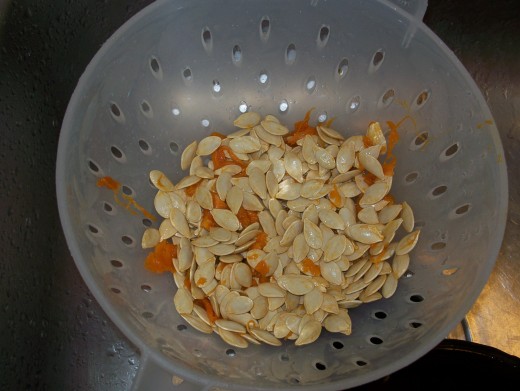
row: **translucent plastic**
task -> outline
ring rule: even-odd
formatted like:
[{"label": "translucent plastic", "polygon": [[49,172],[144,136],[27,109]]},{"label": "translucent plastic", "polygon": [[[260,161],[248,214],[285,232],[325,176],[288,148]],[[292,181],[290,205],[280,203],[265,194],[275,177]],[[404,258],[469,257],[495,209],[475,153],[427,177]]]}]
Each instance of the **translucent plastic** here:
[{"label": "translucent plastic", "polygon": [[[71,100],[61,131],[57,163],[57,191],[61,221],[71,252],[86,283],[111,318],[141,350],[147,364],[164,375],[139,374],[138,385],[176,377],[185,381],[180,389],[304,389],[339,390],[367,383],[400,369],[425,354],[451,331],[473,304],[491,273],[503,236],[507,206],[507,180],[502,148],[492,117],[476,85],[450,50],[416,18],[385,1],[216,0],[210,2],[177,0],[155,2],[124,25],[101,49],[84,73]],[[147,253],[139,245],[146,224],[158,225],[116,203],[112,192],[95,184],[105,174],[128,186],[123,190],[151,212],[155,192],[147,180],[150,169],[163,170],[174,180],[181,179],[180,153],[187,144],[214,131],[230,132],[232,120],[245,109],[276,115],[287,124],[299,119],[313,106],[312,120],[334,117],[334,128],[348,134],[364,131],[371,120],[401,122],[399,142],[394,153],[398,156],[393,188],[396,199],[410,203],[422,232],[407,274],[401,281],[395,296],[350,310],[354,328],[351,336],[324,333],[314,344],[296,348],[290,340],[281,347],[251,346],[245,350],[231,349],[216,334],[206,335],[190,328],[176,313],[171,301],[175,290],[171,276],[148,273],[142,265]]]}]

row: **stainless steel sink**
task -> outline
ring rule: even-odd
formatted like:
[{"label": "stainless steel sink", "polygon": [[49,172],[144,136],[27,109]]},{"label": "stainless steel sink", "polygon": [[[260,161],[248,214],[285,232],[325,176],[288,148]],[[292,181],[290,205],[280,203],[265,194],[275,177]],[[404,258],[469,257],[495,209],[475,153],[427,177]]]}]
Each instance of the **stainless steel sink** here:
[{"label": "stainless steel sink", "polygon": [[[0,390],[40,389],[65,390],[129,390],[140,363],[139,352],[115,327],[92,297],[82,280],[69,253],[61,228],[56,204],[54,176],[56,151],[61,122],[71,94],[84,68],[105,40],[128,18],[149,4],[151,0],[130,1],[126,0],[0,0],[0,168],[0,209],[2,224],[0,274]],[[520,174],[520,50],[517,43],[520,32],[520,5],[516,0],[485,1],[481,0],[463,1],[431,0],[424,21],[455,53],[473,76],[487,100],[503,140],[510,181],[509,213],[505,237],[494,271],[481,295],[461,326],[448,335],[446,339],[468,339],[520,357]]]}]

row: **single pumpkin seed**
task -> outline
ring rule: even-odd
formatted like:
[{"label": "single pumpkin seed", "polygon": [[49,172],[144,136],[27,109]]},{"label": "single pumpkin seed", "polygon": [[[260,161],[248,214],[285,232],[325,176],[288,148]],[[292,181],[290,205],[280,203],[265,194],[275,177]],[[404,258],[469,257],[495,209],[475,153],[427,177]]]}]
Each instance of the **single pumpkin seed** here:
[{"label": "single pumpkin seed", "polygon": [[226,229],[230,231],[237,231],[240,227],[240,223],[237,217],[230,210],[222,209],[214,209],[210,212],[216,223],[221,227]]},{"label": "single pumpkin seed", "polygon": [[247,112],[240,115],[235,119],[233,123],[235,127],[242,128],[252,128],[257,125],[260,121],[261,117],[258,113],[254,112]]},{"label": "single pumpkin seed", "polygon": [[192,234],[185,216],[179,209],[171,209],[170,214],[170,220],[172,225],[180,234],[186,238],[191,238]]},{"label": "single pumpkin seed", "polygon": [[279,136],[283,136],[289,133],[289,132],[288,128],[278,122],[263,120],[265,121],[261,121],[261,124],[264,129],[269,133],[273,135]]},{"label": "single pumpkin seed", "polygon": [[229,345],[240,348],[247,348],[248,344],[248,343],[240,334],[232,332],[219,328],[218,333],[224,342],[228,343]]},{"label": "single pumpkin seed", "polygon": [[238,137],[230,140],[229,146],[235,154],[246,154],[255,152],[261,149],[261,144],[259,139],[251,136],[241,136],[243,137]]},{"label": "single pumpkin seed", "polygon": [[419,238],[420,230],[418,230],[408,234],[403,238],[400,240],[395,251],[395,254],[399,255],[403,255],[408,253],[414,248],[417,243]]},{"label": "single pumpkin seed", "polygon": [[285,153],[284,160],[284,164],[286,173],[295,179],[297,182],[302,183],[303,181],[303,173],[302,162],[294,152],[289,151]]},{"label": "single pumpkin seed", "polygon": [[298,295],[303,295],[307,293],[313,289],[314,285],[310,277],[301,275],[294,275],[284,275],[280,277],[277,281],[279,286],[293,294]]},{"label": "single pumpkin seed", "polygon": [[321,323],[313,319],[309,319],[302,328],[298,337],[295,342],[295,345],[298,346],[309,344],[317,340],[321,332],[322,327]]},{"label": "single pumpkin seed", "polygon": [[191,295],[187,289],[180,287],[177,291],[174,296],[174,304],[176,309],[179,314],[183,315],[187,314],[191,314],[193,307],[193,299]]},{"label": "single pumpkin seed", "polygon": [[305,239],[307,243],[311,248],[316,249],[320,249],[323,244],[323,240],[322,233],[319,227],[311,221],[309,219],[305,219],[304,222],[304,227],[303,227]]},{"label": "single pumpkin seed", "polygon": [[403,202],[402,206],[401,217],[403,219],[403,223],[402,225],[405,230],[410,233],[413,231],[414,225],[415,224],[413,211],[409,204],[407,202]]},{"label": "single pumpkin seed", "polygon": [[152,228],[148,228],[144,231],[141,242],[141,246],[143,249],[152,248],[156,246],[159,242],[161,238],[161,235],[158,229]]},{"label": "single pumpkin seed", "polygon": [[177,191],[193,185],[201,181],[203,179],[199,177],[194,175],[190,175],[183,178],[177,183],[176,187]]},{"label": "single pumpkin seed", "polygon": [[348,227],[348,234],[352,239],[361,243],[368,244],[373,244],[383,240],[383,236],[379,229],[375,225],[363,224],[356,224]]},{"label": "single pumpkin seed", "polygon": [[181,155],[181,169],[184,170],[188,169],[190,166],[194,157],[196,156],[197,146],[197,141],[193,141],[192,143],[187,146],[184,150]]},{"label": "single pumpkin seed", "polygon": [[259,197],[263,199],[267,198],[267,190],[265,174],[258,168],[254,168],[250,170],[249,177],[249,183],[251,188]]},{"label": "single pumpkin seed", "polygon": [[216,136],[209,136],[204,138],[199,142],[196,150],[196,154],[200,156],[207,156],[218,150],[216,149],[220,147],[222,140],[220,137]]}]

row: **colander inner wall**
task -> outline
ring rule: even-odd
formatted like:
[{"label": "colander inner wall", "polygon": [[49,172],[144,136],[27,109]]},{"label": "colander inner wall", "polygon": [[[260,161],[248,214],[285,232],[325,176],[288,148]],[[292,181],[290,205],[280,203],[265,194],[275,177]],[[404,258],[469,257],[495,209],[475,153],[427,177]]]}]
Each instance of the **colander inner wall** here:
[{"label": "colander inner wall", "polygon": [[[223,0],[208,2],[160,1],[136,16],[111,38],[91,63],[79,83],[64,122],[58,158],[58,189],[62,219],[76,263],[105,310],[129,331],[139,346],[148,346],[169,359],[172,371],[180,367],[194,380],[202,375],[251,387],[314,386],[324,384],[333,389],[358,385],[383,376],[408,364],[437,344],[468,311],[488,278],[502,237],[506,189],[504,161],[493,121],[478,89],[450,52],[425,26],[419,27],[408,46],[402,44],[409,25],[408,17],[383,3],[359,1],[271,1],[253,2]],[[354,332],[349,336],[324,332],[318,341],[306,347],[294,347],[290,340],[279,348],[255,345],[243,350],[228,347],[215,335],[206,335],[192,329],[176,314],[172,300],[175,289],[171,276],[150,274],[142,266],[147,253],[139,247],[143,230],[158,223],[138,213],[131,213],[116,201],[112,192],[96,187],[96,179],[109,175],[124,185],[123,191],[152,212],[155,192],[148,179],[149,170],[162,169],[173,181],[181,179],[180,154],[188,144],[215,131],[230,133],[233,118],[248,110],[277,115],[284,123],[291,124],[312,107],[312,123],[334,118],[334,128],[346,135],[363,133],[370,121],[402,121],[393,189],[395,199],[410,203],[422,232],[408,271],[391,300],[382,300],[350,310]]]}]

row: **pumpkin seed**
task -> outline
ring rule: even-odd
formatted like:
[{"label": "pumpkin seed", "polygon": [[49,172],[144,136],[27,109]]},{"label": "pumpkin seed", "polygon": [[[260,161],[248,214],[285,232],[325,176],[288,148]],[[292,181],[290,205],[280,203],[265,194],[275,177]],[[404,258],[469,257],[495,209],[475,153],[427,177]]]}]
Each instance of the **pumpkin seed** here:
[{"label": "pumpkin seed", "polygon": [[347,247],[348,239],[343,235],[336,235],[326,242],[324,249],[324,261],[329,262],[338,259],[345,251]]},{"label": "pumpkin seed", "polygon": [[194,141],[185,148],[181,155],[181,170],[185,170],[189,168],[193,159],[196,155],[197,147],[197,141]]},{"label": "pumpkin seed", "polygon": [[402,205],[398,204],[391,204],[393,205],[388,205],[383,208],[378,214],[378,218],[379,220],[382,224],[386,224],[393,220],[400,214],[403,207]]},{"label": "pumpkin seed", "polygon": [[236,333],[219,328],[218,333],[224,342],[225,342],[232,346],[240,348],[247,348],[248,346],[248,342],[241,336],[237,333]]},{"label": "pumpkin seed", "polygon": [[369,172],[376,176],[377,178],[382,179],[384,178],[384,174],[382,166],[380,162],[368,152],[365,150],[358,152],[358,158],[361,165]]},{"label": "pumpkin seed", "polygon": [[180,287],[177,291],[174,296],[174,304],[176,309],[178,313],[182,315],[187,314],[191,314],[193,307],[193,299],[191,295],[187,289]]},{"label": "pumpkin seed", "polygon": [[276,297],[283,298],[285,295],[284,290],[277,285],[273,283],[262,283],[258,285],[258,292],[263,296],[268,298],[271,297]]},{"label": "pumpkin seed", "polygon": [[318,226],[308,219],[305,219],[304,222],[304,228],[303,226],[305,240],[310,247],[314,249],[320,249],[323,244],[323,240],[322,233]]},{"label": "pumpkin seed", "polygon": [[216,223],[221,227],[226,229],[230,231],[237,231],[240,227],[240,223],[238,219],[230,210],[222,209],[214,209],[210,211],[210,212]]},{"label": "pumpkin seed", "polygon": [[248,332],[260,341],[273,346],[281,346],[282,342],[270,333],[268,331],[256,328],[251,328]]},{"label": "pumpkin seed", "polygon": [[178,190],[191,186],[201,181],[203,179],[199,177],[194,175],[190,175],[183,178],[177,183],[176,188]]},{"label": "pumpkin seed", "polygon": [[246,112],[237,117],[233,122],[234,126],[241,128],[252,128],[260,122],[261,118],[261,117],[258,113],[254,112]]},{"label": "pumpkin seed", "polygon": [[159,242],[161,238],[161,235],[158,229],[152,228],[147,228],[144,232],[142,237],[141,246],[143,249],[152,248],[156,246]]},{"label": "pumpkin seed", "polygon": [[284,233],[281,240],[280,241],[280,245],[286,247],[290,246],[293,242],[296,236],[302,232],[303,228],[303,224],[301,220],[295,220],[295,221],[291,223]]},{"label": "pumpkin seed", "polygon": [[415,246],[418,241],[420,232],[421,231],[417,230],[407,235],[399,241],[399,242],[395,251],[396,255],[403,255],[409,253]]},{"label": "pumpkin seed", "polygon": [[378,224],[379,222],[378,215],[373,206],[369,206],[364,208],[363,208],[359,211],[358,215],[358,219],[363,223],[368,224]]},{"label": "pumpkin seed", "polygon": [[353,143],[348,143],[342,145],[337,154],[336,159],[336,167],[339,173],[343,174],[347,173],[351,169],[354,164],[355,160],[355,151]]},{"label": "pumpkin seed", "polygon": [[159,190],[166,192],[174,191],[175,190],[175,186],[173,184],[162,171],[156,170],[151,170],[149,176],[151,181],[155,187]]},{"label": "pumpkin seed", "polygon": [[161,222],[159,229],[160,237],[160,241],[162,241],[170,238],[177,233],[177,230],[174,228],[169,219],[166,219]]},{"label": "pumpkin seed", "polygon": [[318,213],[319,218],[323,223],[326,226],[332,229],[341,230],[345,230],[345,223],[341,216],[337,213],[331,210],[325,209],[321,209]]},{"label": "pumpkin seed", "polygon": [[251,188],[259,197],[263,199],[267,198],[267,192],[266,179],[264,173],[258,168],[254,168],[250,170],[249,179],[249,183]]},{"label": "pumpkin seed", "polygon": [[287,179],[279,183],[279,189],[277,195],[276,193],[276,198],[283,200],[293,200],[299,197],[302,185],[300,183],[296,183],[293,179]]},{"label": "pumpkin seed", "polygon": [[218,150],[216,149],[220,147],[222,140],[220,137],[216,136],[209,136],[204,138],[199,142],[196,150],[196,154],[200,156],[207,156]]},{"label": "pumpkin seed", "polygon": [[288,128],[278,122],[265,120],[260,122],[262,123],[261,124],[264,129],[269,133],[273,135],[279,136],[283,136],[289,133],[289,132]]},{"label": "pumpkin seed", "polygon": [[333,169],[336,165],[336,162],[334,158],[331,153],[327,150],[323,148],[319,147],[317,147],[314,152],[315,158],[320,167],[329,170]]},{"label": "pumpkin seed", "polygon": [[321,332],[322,327],[321,323],[313,319],[308,320],[302,328],[298,337],[295,342],[295,345],[298,346],[309,344],[317,340]]},{"label": "pumpkin seed", "polygon": [[382,147],[380,152],[385,153],[386,151],[386,140],[382,130],[379,122],[371,122],[367,130],[366,136],[372,145],[378,145]]},{"label": "pumpkin seed", "polygon": [[404,254],[400,255],[395,255],[392,261],[392,269],[396,279],[399,279],[408,269],[410,261],[410,257],[409,254]]},{"label": "pumpkin seed", "polygon": [[323,292],[315,286],[311,291],[305,294],[303,298],[304,304],[305,309],[308,314],[312,314],[318,310],[322,306],[323,302]]},{"label": "pumpkin seed", "polygon": [[286,151],[284,158],[284,164],[286,173],[295,179],[297,182],[302,183],[303,181],[303,170],[301,161],[295,153],[291,151]]},{"label": "pumpkin seed", "polygon": [[278,285],[284,289],[295,295],[303,295],[307,293],[313,289],[314,285],[310,277],[301,275],[282,275],[277,281]]},{"label": "pumpkin seed", "polygon": [[338,315],[332,314],[327,317],[323,322],[323,326],[327,331],[337,333],[343,333],[347,335],[351,334],[351,323],[347,321],[344,317]]},{"label": "pumpkin seed", "polygon": [[413,212],[410,206],[407,202],[403,202],[402,206],[401,217],[403,219],[403,223],[402,225],[405,230],[410,233],[413,231],[414,225],[415,224]]},{"label": "pumpkin seed", "polygon": [[186,238],[191,238],[192,236],[187,220],[182,211],[178,209],[171,209],[170,214],[170,220],[173,227],[182,235]]},{"label": "pumpkin seed", "polygon": [[361,243],[366,244],[373,244],[383,240],[383,236],[379,229],[375,225],[363,224],[355,224],[347,227],[348,234],[352,239]]},{"label": "pumpkin seed", "polygon": [[274,135],[268,132],[260,125],[254,127],[254,130],[259,139],[260,139],[267,143],[272,145],[279,146],[283,145],[284,141],[282,137],[277,135]]}]

